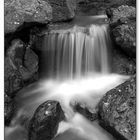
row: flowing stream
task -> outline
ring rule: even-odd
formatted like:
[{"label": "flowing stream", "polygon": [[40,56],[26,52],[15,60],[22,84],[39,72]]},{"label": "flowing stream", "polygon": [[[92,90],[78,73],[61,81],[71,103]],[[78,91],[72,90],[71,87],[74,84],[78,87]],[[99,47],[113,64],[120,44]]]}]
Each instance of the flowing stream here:
[{"label": "flowing stream", "polygon": [[42,103],[47,100],[55,100],[59,101],[61,105],[66,117],[66,121],[62,121],[59,125],[57,133],[54,140],[115,140],[111,135],[98,125],[98,121],[91,122],[79,113],[74,112],[73,107],[72,107],[75,103],[79,103],[83,104],[90,109],[95,110],[99,101],[103,96],[106,92],[127,80],[128,77],[116,74],[111,73],[110,64],[110,59],[109,50],[111,46],[111,43],[108,31],[108,24],[94,24],[94,22],[85,26],[77,24],[67,29],[62,29],[52,30],[48,33],[46,33],[42,47],[43,49],[42,54],[42,58],[44,62],[42,67],[45,71],[44,79],[37,82],[31,85],[19,92],[16,98],[16,101],[18,105],[18,110],[17,114],[11,123],[11,126],[5,128],[5,140],[27,140],[27,133],[26,129],[22,125],[21,119],[24,116],[31,118],[36,108]]}]

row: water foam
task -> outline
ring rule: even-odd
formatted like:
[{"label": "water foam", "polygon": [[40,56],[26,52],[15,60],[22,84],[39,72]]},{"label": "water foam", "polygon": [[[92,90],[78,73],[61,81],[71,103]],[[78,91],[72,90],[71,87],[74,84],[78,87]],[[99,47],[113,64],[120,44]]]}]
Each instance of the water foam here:
[{"label": "water foam", "polygon": [[59,101],[66,116],[66,120],[60,123],[56,136],[55,140],[112,140],[113,138],[95,122],[93,124],[81,115],[73,111],[73,104],[78,103],[85,104],[86,107],[95,110],[98,103],[105,93],[118,85],[122,83],[130,77],[115,74],[111,74],[109,60],[108,48],[110,45],[110,38],[108,34],[108,25],[91,25],[87,27],[74,26],[73,28],[66,30],[60,30],[52,31],[45,36],[43,45],[44,53],[44,59],[47,63],[47,65],[43,64],[43,68],[47,66],[47,71],[44,72],[49,75],[50,78],[38,82],[24,89],[18,93],[16,99],[18,106],[18,112],[16,116],[12,121],[11,128],[6,128],[6,140],[8,140],[11,136],[11,140],[22,140],[14,133],[24,134],[24,129],[20,124],[21,117],[25,115],[31,118],[35,110],[39,105],[47,100],[54,100]]}]

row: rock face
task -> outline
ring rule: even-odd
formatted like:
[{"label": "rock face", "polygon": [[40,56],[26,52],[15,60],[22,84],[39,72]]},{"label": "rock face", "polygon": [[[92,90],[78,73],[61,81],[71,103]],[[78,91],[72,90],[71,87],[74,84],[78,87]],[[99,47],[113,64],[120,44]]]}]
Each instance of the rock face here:
[{"label": "rock face", "polygon": [[113,37],[116,44],[120,46],[120,47],[128,56],[133,57],[135,58],[136,56],[136,23],[135,22],[125,25],[120,25],[113,29],[112,32]]},{"label": "rock face", "polygon": [[51,21],[63,21],[71,19],[75,16],[76,5],[76,1],[74,0],[34,0],[5,0],[4,6],[5,8],[4,14],[5,18],[5,33],[13,32],[25,22],[30,23],[32,22],[43,23],[45,24]]},{"label": "rock face", "polygon": [[126,75],[134,75],[136,72],[136,64],[135,60],[134,60],[131,58],[125,55],[121,50],[115,48],[115,47],[113,48],[112,61],[111,68],[113,73],[116,73]]},{"label": "rock face", "polygon": [[45,102],[39,106],[35,112],[33,117],[30,122],[29,129],[29,140],[50,140],[54,137],[57,132],[58,125],[60,121],[64,119],[64,114],[59,103],[56,101],[47,101]]},{"label": "rock face", "polygon": [[117,23],[119,20],[123,19],[127,20],[128,19],[129,20],[137,18],[136,17],[136,8],[132,6],[124,5],[122,5],[116,8],[110,8],[112,13],[110,14],[112,15],[111,18],[111,24]]},{"label": "rock face", "polygon": [[12,32],[14,31],[25,22],[33,22],[46,23],[52,19],[52,8],[47,0],[46,1],[40,0],[5,0],[4,6],[5,8],[4,14],[5,18],[5,32]]},{"label": "rock face", "polygon": [[51,5],[53,10],[52,17],[53,17],[52,21],[66,21],[71,19],[75,16],[76,6],[76,0],[49,0],[50,4]]},{"label": "rock face", "polygon": [[110,11],[111,20],[110,24],[111,28],[111,34],[114,41],[120,48],[121,49],[125,52],[128,56],[133,57],[135,58],[136,56],[136,11],[135,7],[129,6],[126,5],[126,6],[123,5],[117,8],[111,8]]},{"label": "rock face", "polygon": [[115,88],[109,91],[102,99],[99,104],[99,108],[100,124],[118,139],[121,140],[135,140],[136,138],[136,77],[134,76],[129,80]]},{"label": "rock face", "polygon": [[33,82],[33,81],[37,79],[38,65],[38,57],[30,48],[25,46],[25,45],[22,41],[18,40],[14,40],[10,48],[7,51],[7,53],[5,59],[5,79],[5,93],[10,96],[14,96],[14,92],[15,93],[23,87],[27,83]]},{"label": "rock face", "polygon": [[4,113],[5,125],[8,126],[10,124],[11,120],[15,113],[16,106],[14,100],[9,97],[5,94],[4,97]]},{"label": "rock face", "polygon": [[136,1],[134,0],[77,0],[77,6],[78,4],[77,12],[80,12],[81,11],[88,14],[89,16],[89,14],[93,14],[97,15],[98,14],[105,14],[106,9],[109,8],[113,8],[123,5],[136,6]]}]

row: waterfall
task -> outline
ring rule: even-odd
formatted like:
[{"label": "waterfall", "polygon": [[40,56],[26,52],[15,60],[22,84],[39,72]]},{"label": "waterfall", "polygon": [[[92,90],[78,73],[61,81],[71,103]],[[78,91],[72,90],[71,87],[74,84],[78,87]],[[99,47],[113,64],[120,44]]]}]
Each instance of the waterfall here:
[{"label": "waterfall", "polygon": [[44,35],[42,46],[42,57],[43,61],[42,68],[45,73],[45,80],[44,78],[29,86],[20,91],[17,95],[15,100],[16,100],[18,109],[17,114],[13,119],[10,126],[5,128],[5,140],[27,140],[27,131],[24,127],[20,122],[23,116],[32,117],[34,112],[39,105],[48,100],[54,100],[59,101],[63,110],[65,114],[66,119],[60,123],[58,129],[57,134],[54,140],[113,140],[114,138],[109,134],[105,130],[99,126],[98,122],[92,122],[88,120],[80,114],[75,112],[71,104],[76,103],[84,104],[88,108],[95,110],[98,103],[105,93],[128,79],[128,77],[116,74],[111,74],[109,59],[110,39],[108,31],[108,25],[104,24],[93,24],[86,26],[82,26],[76,25],[70,28],[66,29],[62,29],[51,30]]},{"label": "waterfall", "polygon": [[46,65],[49,65],[49,73],[50,77],[54,76],[54,75],[58,78],[66,77],[67,78],[82,77],[80,76],[91,74],[89,73],[94,73],[98,72],[103,73],[110,73],[108,49],[110,43],[110,39],[108,35],[108,26],[106,25],[93,25],[93,24],[87,27],[74,26],[74,27],[67,30],[57,30],[51,31],[47,33],[44,39],[43,46],[43,50],[44,50],[48,51],[43,54],[48,56],[49,63]]}]

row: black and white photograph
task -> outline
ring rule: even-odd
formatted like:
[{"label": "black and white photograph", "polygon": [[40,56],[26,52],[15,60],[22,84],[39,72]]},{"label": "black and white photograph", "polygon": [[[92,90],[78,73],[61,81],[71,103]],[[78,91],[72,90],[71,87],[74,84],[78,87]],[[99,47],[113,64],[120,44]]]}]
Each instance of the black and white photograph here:
[{"label": "black and white photograph", "polygon": [[4,140],[136,140],[137,128],[137,122],[135,118],[140,119],[136,116],[137,112],[137,98],[137,72],[137,50],[136,36],[137,7],[136,0],[4,0],[3,5],[4,26],[3,30],[4,44],[3,48],[4,72],[3,77],[4,89],[2,94],[4,106],[3,121],[4,126],[3,130],[4,136]]}]

